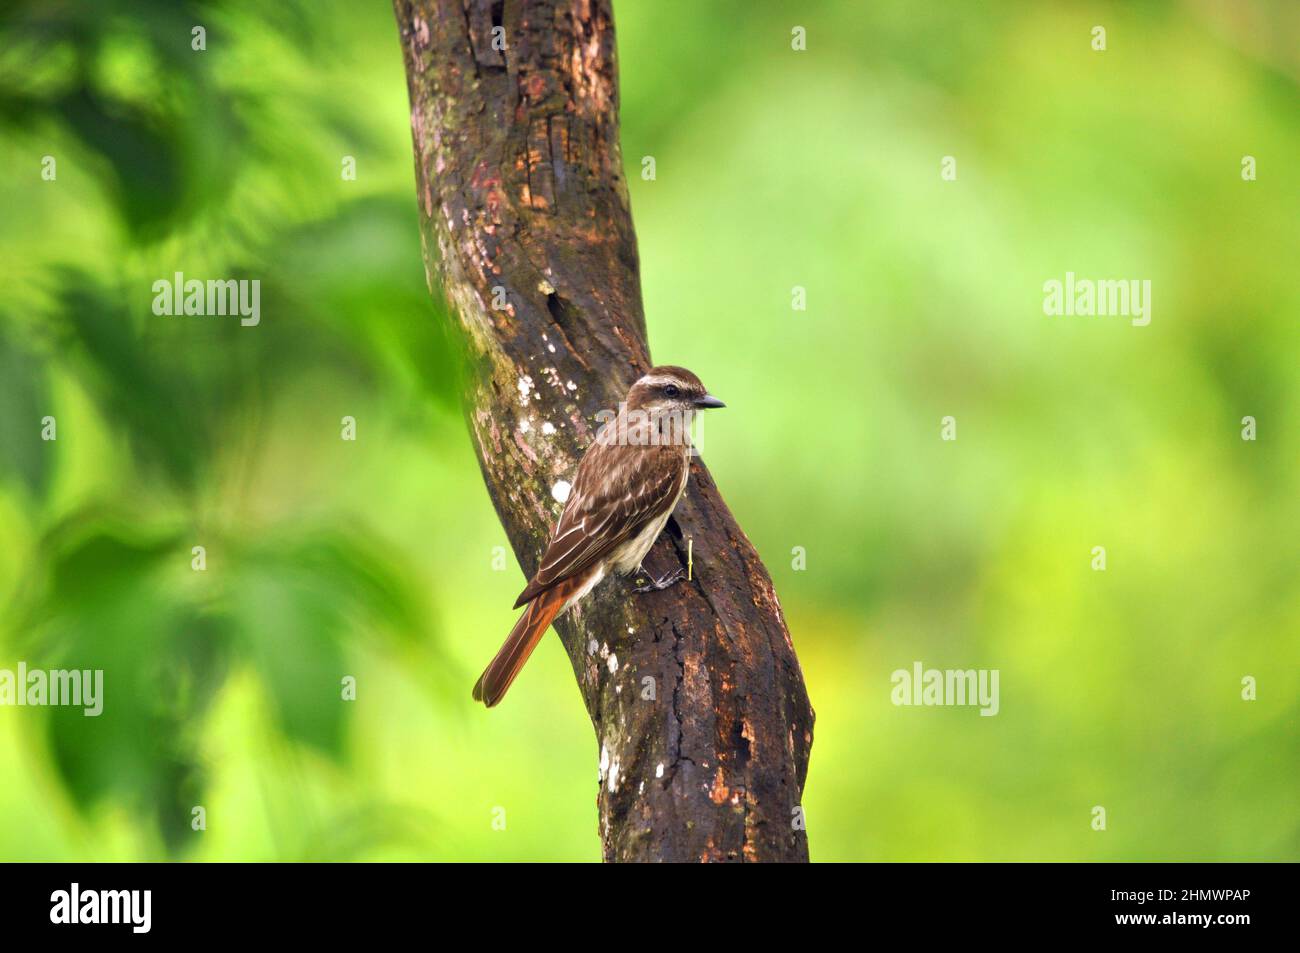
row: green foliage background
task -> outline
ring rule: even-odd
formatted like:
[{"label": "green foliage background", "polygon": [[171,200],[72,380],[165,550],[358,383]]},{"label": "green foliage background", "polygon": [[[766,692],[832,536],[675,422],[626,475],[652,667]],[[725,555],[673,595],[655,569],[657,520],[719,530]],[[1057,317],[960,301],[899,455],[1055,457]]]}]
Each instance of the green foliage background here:
[{"label": "green foliage background", "polygon": [[[625,146],[654,356],[693,367],[731,408],[710,422],[706,459],[777,582],[819,719],[805,801],[813,859],[1299,859],[1300,644],[1297,266],[1300,10],[1295,4],[780,3],[617,0]],[[0,665],[103,667],[106,713],[0,707],[0,859],[597,859],[596,747],[558,640],[548,639],[502,709],[472,705],[468,688],[511,624],[520,571],[492,571],[492,547],[505,546],[460,420],[453,360],[421,266],[405,85],[394,21],[384,2],[11,2],[0,23]],[[151,283],[174,274],[261,279],[263,323],[153,316]],[[892,706],[889,674],[912,665],[1001,670],[1001,714]],[[1042,315],[1042,283],[1065,275],[1152,279],[1152,324]],[[343,674],[359,679],[356,703],[338,701]],[[339,440],[341,416],[357,417],[359,441]],[[190,571],[190,548],[207,546],[208,572]],[[959,440],[939,441],[942,416],[958,418]],[[958,181],[939,179],[943,155],[958,157]],[[1245,414],[1259,420],[1258,442],[1239,439]],[[192,25],[207,27],[207,52],[190,50]],[[38,439],[44,415],[57,417],[58,441]],[[1240,179],[1244,154],[1258,158],[1259,181]],[[190,830],[191,806],[207,808],[208,830]],[[1109,31],[1104,54],[1088,45],[1095,23]],[[1108,831],[1090,829],[1092,806],[1107,807]],[[793,25],[807,28],[807,52],[790,50]],[[1089,569],[1095,545],[1108,548],[1107,572]],[[807,311],[790,309],[793,285],[807,287]],[[1240,699],[1244,675],[1258,679],[1258,701]],[[357,157],[357,181],[341,180],[342,156]],[[40,179],[42,156],[57,158],[57,181]],[[641,180],[641,156],[656,157],[657,180]]]}]

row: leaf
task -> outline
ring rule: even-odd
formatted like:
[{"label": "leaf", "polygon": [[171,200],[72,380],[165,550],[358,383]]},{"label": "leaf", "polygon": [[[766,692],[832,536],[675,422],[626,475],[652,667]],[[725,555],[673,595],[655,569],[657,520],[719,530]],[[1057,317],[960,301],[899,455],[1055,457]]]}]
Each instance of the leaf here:
[{"label": "leaf", "polygon": [[188,837],[191,807],[201,802],[202,779],[195,744],[203,717],[227,669],[231,639],[228,621],[186,602],[166,580],[167,560],[184,556],[175,539],[143,536],[136,538],[99,525],[83,536],[50,539],[49,582],[31,617],[38,620],[28,668],[76,669],[102,680],[102,712],[89,717],[83,707],[50,707],[45,722],[54,763],[76,803],[85,811],[108,798],[153,814],[170,849],[179,849]]},{"label": "leaf", "polygon": [[54,468],[55,444],[41,438],[41,419],[53,411],[45,366],[36,355],[24,349],[4,331],[9,317],[0,312],[0,449],[0,470],[14,473],[35,497],[42,498],[48,489]]},{"label": "leaf", "polygon": [[186,383],[135,328],[120,297],[75,269],[61,268],[54,272],[60,291],[61,314],[71,338],[65,357],[109,422],[126,432],[135,451],[146,461],[161,468],[178,485],[187,488],[193,486],[203,458],[212,448],[211,424],[212,410],[202,403],[203,393]]},{"label": "leaf", "polygon": [[252,662],[267,687],[282,731],[291,739],[309,744],[337,759],[342,756],[342,728],[344,712],[341,684],[347,672],[341,648],[348,629],[335,597],[322,589],[323,579],[287,564],[264,563],[239,582],[237,600],[241,649]]},{"label": "leaf", "polygon": [[284,734],[337,758],[342,757],[343,719],[349,703],[342,699],[342,678],[356,673],[348,663],[346,647],[360,643],[402,643],[428,651],[425,614],[412,586],[374,543],[355,532],[315,534],[280,540],[234,554],[236,577],[230,593],[243,653],[251,660],[266,683]]}]

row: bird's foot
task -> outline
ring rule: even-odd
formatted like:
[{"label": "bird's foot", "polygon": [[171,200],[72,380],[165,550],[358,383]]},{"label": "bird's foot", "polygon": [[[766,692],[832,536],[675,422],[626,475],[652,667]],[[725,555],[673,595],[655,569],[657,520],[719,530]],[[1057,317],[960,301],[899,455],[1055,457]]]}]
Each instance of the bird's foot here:
[{"label": "bird's foot", "polygon": [[656,579],[646,572],[639,570],[635,578],[639,580],[643,578],[647,580],[644,584],[636,586],[633,591],[639,593],[658,591],[668,588],[686,577],[686,570],[679,567],[675,570],[671,571]]}]

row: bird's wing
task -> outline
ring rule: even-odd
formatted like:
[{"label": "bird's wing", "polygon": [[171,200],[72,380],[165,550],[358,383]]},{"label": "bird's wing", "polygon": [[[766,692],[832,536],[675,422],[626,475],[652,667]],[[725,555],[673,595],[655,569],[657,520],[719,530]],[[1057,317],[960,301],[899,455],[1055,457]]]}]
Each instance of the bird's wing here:
[{"label": "bird's wing", "polygon": [[633,537],[648,521],[674,503],[687,473],[679,449],[596,442],[588,449],[579,466],[569,498],[538,570],[516,601],[516,608],[534,599],[540,593],[600,562],[623,542]]}]

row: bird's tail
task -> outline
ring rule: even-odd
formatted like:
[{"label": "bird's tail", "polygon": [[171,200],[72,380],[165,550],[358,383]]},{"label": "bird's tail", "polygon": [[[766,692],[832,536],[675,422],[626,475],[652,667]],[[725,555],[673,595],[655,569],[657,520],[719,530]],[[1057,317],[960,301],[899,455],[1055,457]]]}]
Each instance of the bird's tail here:
[{"label": "bird's tail", "polygon": [[578,589],[578,580],[568,580],[540,594],[530,602],[503,645],[480,677],[473,690],[473,698],[490,708],[500,702],[554,619],[563,608],[567,600]]}]

